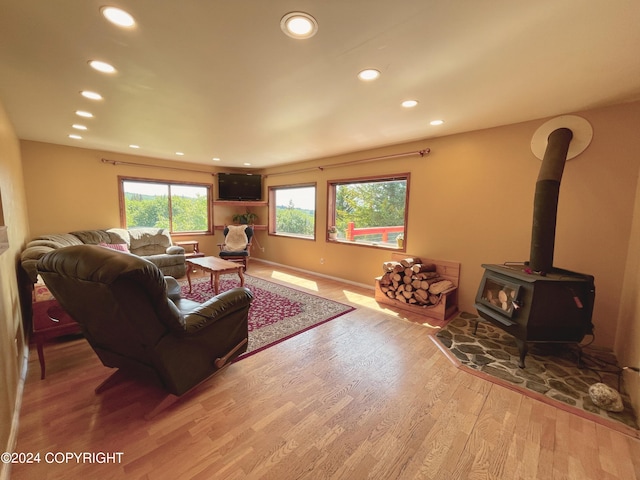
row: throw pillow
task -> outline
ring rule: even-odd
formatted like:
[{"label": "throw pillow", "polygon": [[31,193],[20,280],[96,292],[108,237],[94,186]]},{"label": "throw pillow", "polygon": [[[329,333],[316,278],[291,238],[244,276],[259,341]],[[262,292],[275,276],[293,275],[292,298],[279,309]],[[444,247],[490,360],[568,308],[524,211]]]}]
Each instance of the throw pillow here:
[{"label": "throw pillow", "polygon": [[129,253],[129,248],[128,250],[127,244],[109,244],[102,242],[97,245],[104,247],[124,252]]}]

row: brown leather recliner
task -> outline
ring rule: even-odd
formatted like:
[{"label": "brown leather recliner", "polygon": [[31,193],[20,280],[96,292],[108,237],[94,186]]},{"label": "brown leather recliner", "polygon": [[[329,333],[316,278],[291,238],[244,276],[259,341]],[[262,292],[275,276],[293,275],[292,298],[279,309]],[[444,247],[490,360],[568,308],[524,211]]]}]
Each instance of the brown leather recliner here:
[{"label": "brown leather recliner", "polygon": [[57,249],[47,254],[38,261],[37,268],[47,286],[61,305],[81,326],[86,338],[104,365],[120,369],[95,390],[97,394],[114,383],[123,372],[135,372],[158,379],[169,395],[148,417],[152,416],[228,364],[247,349],[248,333],[248,313],[253,296],[247,288],[235,288],[217,295],[203,304],[180,298],[180,287],[174,278],[164,276],[154,264],[137,256],[94,245],[80,245]]}]

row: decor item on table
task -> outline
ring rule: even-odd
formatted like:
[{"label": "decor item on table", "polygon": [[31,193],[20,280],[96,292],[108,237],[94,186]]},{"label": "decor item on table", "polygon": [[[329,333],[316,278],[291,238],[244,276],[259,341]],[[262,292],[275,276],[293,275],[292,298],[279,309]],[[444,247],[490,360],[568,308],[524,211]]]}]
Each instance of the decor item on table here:
[{"label": "decor item on table", "polygon": [[400,233],[396,238],[397,247],[399,248],[403,248],[404,246],[404,234],[402,233]]},{"label": "decor item on table", "polygon": [[[342,315],[354,310],[353,307],[285,286],[249,275],[245,275],[245,287],[251,291],[254,297],[249,313],[249,343],[246,354],[240,355],[239,359],[248,356]],[[181,281],[183,297],[196,301],[201,301],[211,295],[211,288],[209,280],[206,276],[192,280],[192,294],[188,293],[189,287],[186,281]],[[240,283],[236,276],[229,276],[220,280],[220,291],[225,291],[235,287]]]},{"label": "decor item on table", "polygon": [[328,235],[330,240],[335,240],[337,239],[338,231],[336,227],[334,226],[330,226],[328,229]]},{"label": "decor item on table", "polygon": [[462,312],[439,331],[431,337],[446,355],[463,370],[554,406],[584,416],[588,416],[597,422],[621,429],[632,428],[637,435],[638,424],[627,394],[622,395],[624,410],[619,412],[607,411],[592,400],[590,386],[596,382],[611,386],[619,384],[618,391],[625,392],[618,382],[622,381],[615,356],[611,351],[591,346],[585,347],[564,344],[534,343],[528,353],[526,369],[519,368],[520,352],[513,336],[474,314]]},{"label": "decor item on table", "polygon": [[46,285],[66,312],[81,325],[83,334],[104,365],[118,370],[95,390],[100,393],[132,373],[159,383],[168,395],[146,417],[150,418],[230,363],[247,348],[248,334],[248,313],[253,296],[247,288],[235,288],[200,303],[180,297],[180,284],[173,278],[164,276],[156,266],[143,258],[95,245],[77,245],[51,251],[38,261],[37,268]]},{"label": "decor item on table", "polygon": [[92,244],[127,250],[133,254],[144,258],[155,264],[164,274],[179,278],[186,274],[185,251],[182,247],[173,245],[169,230],[161,228],[141,228],[129,229],[114,228],[106,230],[91,230],[77,231],[69,233],[41,235],[31,240],[21,254],[21,264],[31,283],[37,282],[37,275],[36,264],[41,257],[53,250],[74,245]]},{"label": "decor item on table", "polygon": [[248,208],[245,213],[239,214],[233,214],[232,218],[234,222],[245,225],[253,225],[258,218],[257,214],[250,212]]},{"label": "decor item on table", "polygon": [[254,234],[252,227],[245,225],[229,225],[224,228],[223,233],[225,238],[223,243],[218,245],[220,251],[219,255],[221,259],[243,264],[245,271],[247,268],[248,260],[250,256],[250,250],[252,245],[251,240]]}]

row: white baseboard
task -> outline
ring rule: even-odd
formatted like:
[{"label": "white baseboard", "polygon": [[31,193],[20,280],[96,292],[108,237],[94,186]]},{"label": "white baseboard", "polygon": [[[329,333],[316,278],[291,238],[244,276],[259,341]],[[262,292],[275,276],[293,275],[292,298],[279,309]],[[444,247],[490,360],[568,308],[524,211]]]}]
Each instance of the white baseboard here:
[{"label": "white baseboard", "polygon": [[258,258],[252,257],[251,261],[258,261],[273,266],[280,267],[324,278],[331,280],[337,281],[355,286],[361,288],[372,290],[374,290],[374,285],[363,284],[345,279],[331,276],[319,273],[314,271],[308,270],[303,269],[287,265],[269,261]]}]

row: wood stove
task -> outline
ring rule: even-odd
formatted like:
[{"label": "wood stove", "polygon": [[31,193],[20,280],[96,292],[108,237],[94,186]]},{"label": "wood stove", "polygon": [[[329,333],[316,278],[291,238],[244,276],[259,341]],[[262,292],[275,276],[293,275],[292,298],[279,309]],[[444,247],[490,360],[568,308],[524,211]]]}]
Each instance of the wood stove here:
[{"label": "wood stove", "polygon": [[525,368],[524,360],[527,353],[527,342],[549,342],[578,343],[588,334],[592,334],[593,328],[591,320],[595,295],[594,277],[560,269],[556,269],[544,275],[533,273],[526,264],[506,264],[502,265],[482,265],[485,270],[476,298],[475,306],[480,316],[514,336],[520,353],[520,367]]},{"label": "wood stove", "polygon": [[594,277],[553,267],[553,258],[558,198],[561,179],[573,133],[570,128],[557,128],[549,134],[542,164],[536,185],[530,261],[519,263],[506,263],[502,265],[482,265],[485,271],[476,295],[475,305],[480,317],[514,336],[520,353],[520,367],[525,368],[524,360],[527,353],[527,342],[545,342],[580,343],[585,335],[593,333],[592,315],[595,296]]}]

